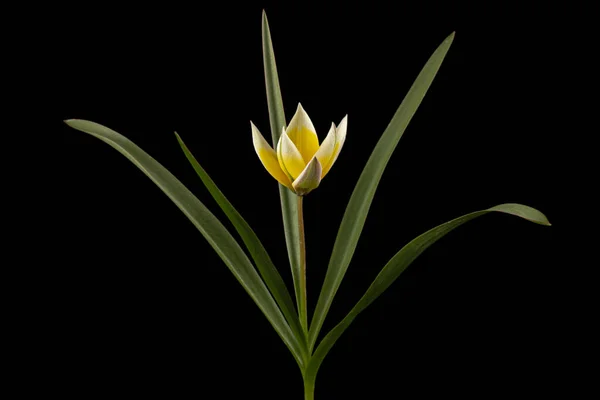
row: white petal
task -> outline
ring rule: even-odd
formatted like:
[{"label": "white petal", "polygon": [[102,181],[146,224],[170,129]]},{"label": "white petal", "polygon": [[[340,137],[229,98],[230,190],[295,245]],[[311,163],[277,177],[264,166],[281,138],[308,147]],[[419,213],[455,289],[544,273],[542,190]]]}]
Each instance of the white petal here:
[{"label": "white petal", "polygon": [[293,180],[297,178],[302,172],[306,166],[301,154],[288,136],[285,131],[283,131],[277,146],[277,158],[282,169]]},{"label": "white petal", "polygon": [[315,156],[319,161],[322,167],[322,179],[328,171],[331,164],[330,162],[334,153],[336,140],[336,127],[334,123],[332,123],[331,127],[325,139],[321,144],[318,150],[315,154]]},{"label": "white petal", "polygon": [[346,139],[347,126],[347,122],[348,116],[346,115],[342,120],[339,125],[336,129],[336,135],[335,133],[336,141],[334,151],[329,163],[325,171],[326,174],[331,168],[337,159],[344,144]]},{"label": "white petal", "polygon": [[322,168],[320,163],[317,158],[318,157],[313,157],[306,167],[298,177],[292,184],[295,191],[299,196],[303,196],[307,194],[319,186],[321,179],[322,172]]}]

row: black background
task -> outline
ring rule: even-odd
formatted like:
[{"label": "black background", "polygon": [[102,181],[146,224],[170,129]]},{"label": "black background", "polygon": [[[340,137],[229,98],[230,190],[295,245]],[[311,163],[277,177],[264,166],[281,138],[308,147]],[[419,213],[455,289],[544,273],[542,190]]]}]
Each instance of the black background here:
[{"label": "black background", "polygon": [[551,120],[559,87],[556,46],[562,37],[548,34],[558,25],[556,9],[424,2],[344,3],[290,1],[178,5],[174,3],[133,7],[94,2],[60,8],[39,43],[48,65],[38,77],[43,100],[49,102],[48,128],[59,137],[60,146],[50,167],[58,177],[51,195],[53,231],[45,268],[35,269],[29,277],[36,353],[31,359],[44,390],[85,398],[97,393],[168,397],[302,399],[301,378],[295,362],[261,313],[200,234],[162,192],[123,156],[96,139],[66,127],[61,120],[78,117],[101,123],[127,136],[180,178],[224,223],[226,219],[198,179],[178,147],[172,131],[177,130],[204,168],[258,234],[291,289],[276,185],[254,154],[249,124],[251,119],[270,141],[261,52],[261,11],[267,9],[288,121],[300,101],[311,117],[322,140],[330,124],[349,114],[348,138],[341,155],[322,185],[305,199],[310,309],[314,308],[338,226],[355,183],[377,141],[427,58],[452,30],[457,36],[432,86],[386,168],[352,262],[324,326],[326,332],[350,310],[385,263],[409,240],[434,226],[465,213],[512,201],[544,211],[554,226],[544,227],[504,215],[488,215],[456,230],[425,253],[341,337],[318,372],[317,399],[423,397],[433,392],[478,397],[491,394],[547,394],[566,390],[570,344],[561,339],[567,316],[565,293],[571,288],[558,269],[557,236],[562,228],[556,182],[559,125]]}]

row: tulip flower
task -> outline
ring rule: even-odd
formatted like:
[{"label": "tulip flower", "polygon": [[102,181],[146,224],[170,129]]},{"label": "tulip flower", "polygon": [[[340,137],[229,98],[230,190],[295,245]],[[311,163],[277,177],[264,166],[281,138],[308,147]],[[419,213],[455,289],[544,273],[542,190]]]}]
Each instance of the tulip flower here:
[{"label": "tulip flower", "polygon": [[319,146],[319,140],[312,122],[302,106],[298,104],[297,110],[287,129],[282,128],[282,133],[275,149],[271,147],[260,132],[251,121],[251,125],[254,147],[259,158],[265,168],[277,181],[291,190],[299,196],[303,196],[318,187],[321,181],[329,171],[337,159],[346,138],[347,124],[347,116],[344,117],[338,127],[333,123],[324,141]]}]

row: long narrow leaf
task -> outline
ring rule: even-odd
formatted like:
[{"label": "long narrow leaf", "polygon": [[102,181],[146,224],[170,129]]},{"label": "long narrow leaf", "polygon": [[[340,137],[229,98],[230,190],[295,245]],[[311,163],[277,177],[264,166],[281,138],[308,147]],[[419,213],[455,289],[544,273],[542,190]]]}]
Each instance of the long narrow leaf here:
[{"label": "long narrow leaf", "polygon": [[313,349],[321,328],[337,291],[346,272],[353,255],[379,181],[390,158],[396,146],[425,95],[439,69],[444,58],[454,38],[453,32],[436,50],[425,65],[413,84],[373,151],[357,183],[347,207],[338,232],[322,288],[310,326],[309,339],[309,352]]},{"label": "long narrow leaf", "polygon": [[263,279],[282,311],[298,340],[304,344],[304,334],[300,326],[298,316],[294,307],[294,303],[284,282],[263,245],[255,233],[249,225],[219,189],[211,178],[201,166],[187,147],[179,135],[175,133],[178,141],[186,157],[210,193],[229,219],[239,234],[251,255]]},{"label": "long narrow leaf", "polygon": [[363,296],[345,318],[334,328],[330,331],[320,343],[310,361],[306,374],[313,382],[322,361],[340,336],[357,316],[361,312],[389,287],[412,262],[424,251],[438,240],[454,229],[468,221],[491,212],[500,212],[517,216],[538,224],[549,226],[550,224],[545,216],[536,209],[521,204],[503,204],[488,209],[467,214],[438,226],[424,233],[406,245],[387,263]]},{"label": "long narrow leaf", "polygon": [[[282,128],[286,126],[286,122],[274,53],[267,16],[263,10],[262,26],[263,61],[264,65],[266,90],[271,130],[274,148],[277,144],[282,131]],[[298,208],[296,195],[288,189],[282,185],[279,185],[281,205],[286,243],[294,285],[296,300],[299,310],[300,308],[302,292],[301,284],[301,264],[300,233],[298,219]]]},{"label": "long narrow leaf", "polygon": [[72,119],[65,121],[69,126],[93,136],[110,145],[126,157],[154,182],[181,210],[197,228],[210,244],[261,310],[292,353],[301,368],[305,363],[301,344],[297,340],[264,283],[239,245],[227,230],[218,220],[181,182],[159,163],[131,141],[111,129],[90,121]]}]

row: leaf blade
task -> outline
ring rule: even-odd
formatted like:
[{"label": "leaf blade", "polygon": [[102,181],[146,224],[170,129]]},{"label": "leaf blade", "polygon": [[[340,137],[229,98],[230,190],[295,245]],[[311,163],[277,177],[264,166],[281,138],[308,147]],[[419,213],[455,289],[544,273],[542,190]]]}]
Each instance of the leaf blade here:
[{"label": "leaf blade", "polygon": [[175,133],[178,142],[186,157],[201,180],[207,189],[229,219],[242,239],[255,263],[265,283],[285,316],[297,339],[303,341],[304,334],[299,324],[299,319],[295,309],[293,301],[281,276],[277,270],[262,243],[250,226],[229,201],[216,185],[207,173],[201,166],[181,138],[179,134]]},{"label": "leaf blade", "polygon": [[181,210],[197,228],[210,244],[261,310],[291,352],[301,368],[304,363],[301,347],[262,280],[239,245],[227,230],[209,210],[174,176],[158,162],[131,141],[120,134],[102,125],[89,121],[72,119],[64,122],[71,127],[96,137],[114,148],[126,157],[154,182]]},{"label": "leaf blade", "polygon": [[438,240],[456,228],[469,221],[492,212],[500,212],[520,217],[540,225],[551,226],[544,214],[533,208],[521,204],[509,203],[500,205],[484,210],[478,211],[464,215],[433,228],[414,239],[406,245],[386,264],[362,297],[344,319],[329,332],[318,346],[309,363],[306,373],[313,381],[320,366],[325,357],[337,340],[356,317],[360,313],[385,291],[417,257]]},{"label": "leaf blade", "polygon": [[356,247],[378,184],[386,166],[396,146],[430,86],[454,38],[454,32],[439,45],[421,71],[374,149],[354,189],[340,225],[324,281],[310,326],[309,339],[309,352],[312,352],[320,331],[335,295],[347,270]]},{"label": "leaf blade", "polygon": [[[302,310],[304,292],[302,286],[302,252],[300,244],[301,238],[299,222],[299,214],[297,196],[291,190],[279,184],[280,198],[286,244],[293,279],[296,302],[298,310]],[[262,13],[262,34],[263,58],[267,99],[271,131],[273,143],[275,149],[284,126],[286,126],[286,122],[272,41],[266,12]],[[305,316],[300,316],[301,324],[305,323]]]}]

